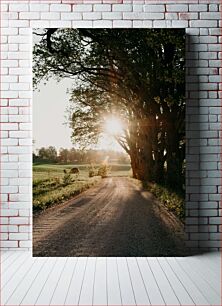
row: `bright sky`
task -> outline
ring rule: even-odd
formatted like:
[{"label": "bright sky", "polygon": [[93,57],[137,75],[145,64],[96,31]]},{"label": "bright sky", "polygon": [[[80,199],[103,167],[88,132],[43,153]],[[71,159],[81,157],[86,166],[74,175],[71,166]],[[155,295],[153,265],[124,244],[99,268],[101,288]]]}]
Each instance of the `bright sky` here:
[{"label": "bright sky", "polygon": [[[74,146],[71,142],[71,136],[72,130],[67,126],[66,112],[69,102],[69,96],[66,89],[71,88],[71,80],[65,79],[58,83],[52,79],[45,84],[47,85],[42,84],[39,86],[38,91],[34,91],[33,96],[33,130],[34,150],[43,147],[54,146],[58,149],[61,147],[66,148],[70,148]],[[98,145],[93,148],[109,150],[123,151],[122,147],[110,136],[104,135],[100,139]],[[39,36],[33,35],[33,43],[36,43],[40,40]],[[41,32],[41,30],[37,30],[37,32]],[[75,147],[79,147],[76,144]]]},{"label": "bright sky", "polygon": [[[34,91],[33,96],[33,131],[34,149],[37,149],[41,147],[47,147],[51,145],[59,149],[60,147],[69,148],[73,147],[73,144],[71,142],[71,130],[66,123],[67,122],[66,115],[66,109],[69,103],[69,95],[65,92],[67,92],[67,88],[71,88],[71,80],[65,79],[58,83],[52,79],[45,85],[40,85],[38,89],[41,91]],[[110,136],[105,135],[101,137],[96,149],[105,149],[110,150],[123,151],[123,150],[114,139]]]}]

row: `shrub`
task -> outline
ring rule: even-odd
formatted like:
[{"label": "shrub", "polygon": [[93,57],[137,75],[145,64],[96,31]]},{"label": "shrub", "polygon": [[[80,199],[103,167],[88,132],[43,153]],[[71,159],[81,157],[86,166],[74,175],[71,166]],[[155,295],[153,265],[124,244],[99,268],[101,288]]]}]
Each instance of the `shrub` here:
[{"label": "shrub", "polygon": [[107,177],[110,170],[109,166],[106,164],[102,164],[98,170],[98,176],[101,176],[103,178]]},{"label": "shrub", "polygon": [[147,185],[146,183],[146,188],[158,199],[159,199],[162,204],[170,211],[176,215],[180,220],[184,222],[185,216],[185,202],[184,197],[181,193],[169,190],[167,187],[159,185],[155,183],[151,184],[152,183],[148,183]]},{"label": "shrub", "polygon": [[71,184],[73,180],[72,179],[70,172],[69,172],[66,170],[64,170],[63,182],[63,186],[64,184],[65,186],[70,184],[70,182]]},{"label": "shrub", "polygon": [[90,177],[92,177],[97,176],[97,172],[93,164],[90,164],[89,168],[88,166],[89,176]]}]

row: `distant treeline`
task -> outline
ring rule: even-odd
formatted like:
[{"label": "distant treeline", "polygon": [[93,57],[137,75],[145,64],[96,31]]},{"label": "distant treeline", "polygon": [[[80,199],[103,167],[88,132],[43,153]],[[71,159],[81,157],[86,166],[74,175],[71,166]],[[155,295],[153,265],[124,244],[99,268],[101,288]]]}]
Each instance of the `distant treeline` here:
[{"label": "distant treeline", "polygon": [[80,163],[100,163],[104,161],[120,163],[130,163],[129,157],[125,153],[121,152],[102,150],[95,150],[91,149],[87,150],[83,150],[72,148],[71,149],[61,148],[57,151],[55,147],[50,146],[48,147],[43,147],[38,150],[37,149],[37,153],[33,153],[33,163],[39,162],[62,163],[66,164],[71,163],[77,164]]}]

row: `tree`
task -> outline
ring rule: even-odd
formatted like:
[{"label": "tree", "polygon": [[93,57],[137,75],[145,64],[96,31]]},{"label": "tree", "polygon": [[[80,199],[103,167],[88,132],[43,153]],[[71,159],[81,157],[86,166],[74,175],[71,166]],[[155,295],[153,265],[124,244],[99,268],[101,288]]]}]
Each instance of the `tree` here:
[{"label": "tree", "polygon": [[134,177],[139,179],[161,181],[164,177],[171,186],[180,184],[184,154],[184,113],[185,109],[184,94],[184,30],[159,30],[155,29],[145,30],[115,30],[103,29],[99,30],[73,29],[61,29],[53,31],[52,36],[46,29],[40,43],[34,47],[34,72],[36,85],[42,78],[46,80],[55,76],[58,80],[64,77],[72,78],[74,82],[71,94],[71,100],[73,104],[70,110],[70,124],[73,129],[72,140],[86,146],[98,140],[98,135],[102,132],[103,121],[108,113],[118,114],[126,123],[125,134],[115,138],[130,156],[133,173]]},{"label": "tree", "polygon": [[69,151],[68,149],[60,148],[59,153],[59,161],[63,163],[68,163],[69,161]]},{"label": "tree", "polygon": [[38,156],[39,154],[39,159],[41,160],[45,160],[49,161],[54,162],[57,160],[57,152],[55,147],[51,146],[50,146],[47,148],[43,147],[39,149]]}]

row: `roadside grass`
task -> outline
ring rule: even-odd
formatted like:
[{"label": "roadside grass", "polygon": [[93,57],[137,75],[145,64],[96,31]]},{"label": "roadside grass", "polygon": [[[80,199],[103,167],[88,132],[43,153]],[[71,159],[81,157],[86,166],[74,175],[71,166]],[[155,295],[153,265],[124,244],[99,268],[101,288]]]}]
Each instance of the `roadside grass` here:
[{"label": "roadside grass", "polygon": [[150,192],[166,207],[168,211],[172,212],[180,221],[184,223],[185,219],[185,195],[181,192],[172,190],[166,186],[163,186],[156,183],[142,182],[137,180],[137,181],[141,187]]},{"label": "roadside grass", "polygon": [[43,184],[37,188],[33,188],[33,210],[34,212],[38,211],[43,210],[55,204],[64,202],[72,197],[77,195],[84,191],[93,186],[100,181],[101,177],[95,177],[87,180],[81,181],[75,181],[65,186],[62,184],[53,184],[53,179],[51,179],[51,184]]},{"label": "roadside grass", "polygon": [[[76,165],[46,164],[33,164],[33,212],[44,210],[51,206],[56,204],[61,203],[77,195],[98,183],[102,179],[99,176],[89,177],[89,173],[88,169],[89,165]],[[120,164],[114,164],[111,171],[109,175],[112,176],[130,176],[130,165]],[[73,174],[71,177],[71,182],[68,184],[64,184],[64,170],[68,170],[74,167],[78,167],[81,173],[77,176]],[[95,165],[95,167],[99,167],[99,165]]]}]

